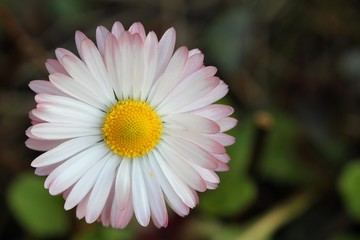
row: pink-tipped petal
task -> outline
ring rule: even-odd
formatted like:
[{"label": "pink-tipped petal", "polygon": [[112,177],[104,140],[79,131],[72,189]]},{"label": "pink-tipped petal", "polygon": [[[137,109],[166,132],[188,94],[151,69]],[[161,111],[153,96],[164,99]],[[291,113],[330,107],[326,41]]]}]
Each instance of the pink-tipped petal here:
[{"label": "pink-tipped petal", "polygon": [[86,39],[88,39],[86,35],[80,31],[76,31],[75,36],[75,41],[77,49],[78,52],[81,58],[83,59],[83,52],[81,48],[81,46],[82,42]]},{"label": "pink-tipped petal", "polygon": [[187,59],[188,51],[186,47],[180,47],[174,54],[164,72],[154,84],[149,94],[149,98],[152,106],[156,106],[161,103],[161,101],[171,93],[171,92],[181,80],[181,75]]},{"label": "pink-tipped petal", "polygon": [[105,44],[107,36],[110,33],[108,29],[102,26],[98,26],[96,30],[96,40],[97,46],[101,55],[104,56],[105,48]]},{"label": "pink-tipped petal", "polygon": [[188,130],[197,132],[202,133],[217,133],[221,130],[220,129],[219,125],[215,122],[206,118],[197,115],[191,114],[176,114],[172,115],[168,115],[163,117],[164,122],[168,123],[171,127],[172,126],[183,128]]},{"label": "pink-tipped petal", "polygon": [[159,42],[159,63],[157,67],[156,76],[157,77],[158,77],[163,73],[169,62],[174,50],[176,37],[176,33],[174,28],[171,28],[166,31],[162,37]]},{"label": "pink-tipped petal", "polygon": [[218,122],[219,124],[221,133],[222,132],[224,132],[229,130],[236,126],[238,121],[235,118],[227,117],[222,119]]},{"label": "pink-tipped petal", "polygon": [[124,28],[122,24],[118,21],[114,23],[111,31],[114,36],[118,39],[119,39],[121,35],[124,31]]},{"label": "pink-tipped petal", "polygon": [[133,23],[130,27],[128,31],[133,34],[137,33],[138,34],[139,34],[143,42],[144,40],[145,42],[146,34],[144,27],[140,22],[135,22],[137,23]]},{"label": "pink-tipped petal", "polygon": [[64,68],[59,62],[58,60],[52,59],[47,59],[45,63],[45,65],[50,75],[51,74],[57,72],[65,74],[67,74],[66,70]]},{"label": "pink-tipped petal", "polygon": [[36,93],[45,93],[54,95],[67,96],[69,96],[68,95],[59,89],[54,86],[51,82],[43,80],[34,80],[29,83],[29,85],[30,89],[34,91]]},{"label": "pink-tipped petal", "polygon": [[140,161],[144,159],[133,159],[132,166],[132,178],[131,180],[133,188],[132,189],[132,196],[134,211],[136,217],[140,225],[145,226],[149,225],[150,217],[150,210],[147,191],[146,186],[143,175],[142,168]]},{"label": "pink-tipped petal", "polygon": [[113,183],[113,179],[115,175],[115,170],[119,163],[116,155],[110,154],[108,159],[105,165],[99,175],[91,193],[87,206],[85,217],[86,222],[91,223],[96,221],[99,217],[108,198]]}]

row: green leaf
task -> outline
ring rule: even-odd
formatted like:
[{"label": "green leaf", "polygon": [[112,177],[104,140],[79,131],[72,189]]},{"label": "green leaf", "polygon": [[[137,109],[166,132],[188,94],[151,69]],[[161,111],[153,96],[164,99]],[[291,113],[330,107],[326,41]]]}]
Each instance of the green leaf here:
[{"label": "green leaf", "polygon": [[219,216],[231,216],[240,212],[248,207],[256,197],[256,186],[252,180],[246,175],[247,168],[252,146],[254,134],[254,125],[250,118],[240,121],[239,126],[229,132],[229,133],[237,138],[237,142],[232,146],[228,148],[228,152],[231,158],[229,165],[230,169],[229,172],[219,173],[220,181],[219,187],[214,190],[209,190],[201,195],[199,209],[203,212]]},{"label": "green leaf", "polygon": [[[216,231],[216,232],[211,238],[211,240],[232,240],[241,238],[244,231],[246,231],[249,226],[249,223],[245,223],[241,225],[232,225],[228,224],[226,225],[222,225],[222,227]],[[268,240],[272,239],[271,236],[267,236],[256,237],[251,239],[252,240]]]},{"label": "green leaf", "polygon": [[30,233],[36,236],[41,237],[57,236],[66,234],[69,230],[69,222],[67,218],[65,210],[63,208],[63,200],[59,197],[55,197],[50,195],[43,185],[43,179],[31,173],[24,173],[16,178],[9,188],[8,197],[8,204],[13,214],[21,225]]},{"label": "green leaf", "polygon": [[[237,239],[242,236],[243,232],[246,231],[250,224],[248,222],[241,224],[226,223],[219,221],[219,219],[209,217],[205,217],[197,218],[196,216],[188,219],[187,223],[183,228],[183,233],[181,239],[198,239],[221,240],[232,240]],[[250,240],[270,240],[271,236],[267,235],[265,236],[261,236],[260,238],[252,239]]]},{"label": "green leaf", "polygon": [[109,227],[109,228],[102,227],[101,225],[98,225],[90,231],[85,232],[73,238],[73,240],[96,240],[100,239],[113,240],[129,240],[134,239],[134,232],[129,225],[126,229],[114,229]]},{"label": "green leaf", "polygon": [[101,235],[101,239],[114,240],[129,240],[134,239],[133,235],[134,237],[133,230],[132,232],[129,228],[121,230],[117,229],[107,228],[102,228]]},{"label": "green leaf", "polygon": [[346,233],[341,233],[339,234],[338,234],[332,237],[330,240],[358,240],[360,239],[360,235],[356,234]]},{"label": "green leaf", "polygon": [[350,214],[357,219],[360,220],[360,193],[359,189],[360,183],[360,160],[358,160],[350,163],[343,169],[340,175],[338,185],[339,191],[343,199],[345,207]]},{"label": "green leaf", "polygon": [[236,239],[236,238],[240,233],[242,230],[242,228],[238,226],[223,226],[220,230],[215,233],[211,238],[211,240],[231,240]]},{"label": "green leaf", "polygon": [[295,143],[297,131],[295,122],[285,114],[277,113],[273,115],[274,123],[265,141],[265,148],[262,154],[262,159],[259,168],[260,171],[263,176],[278,182],[284,182],[292,184],[300,184],[309,183],[314,177],[312,173],[303,165],[301,163],[297,157]]},{"label": "green leaf", "polygon": [[212,191],[208,191],[202,194],[200,200],[199,209],[207,213],[219,216],[230,216],[235,215],[243,210],[250,205],[251,202],[255,199],[256,193],[256,187],[252,180],[245,176],[240,176],[234,177],[233,175],[227,176],[223,174],[219,174],[221,179],[221,182],[218,189]]}]

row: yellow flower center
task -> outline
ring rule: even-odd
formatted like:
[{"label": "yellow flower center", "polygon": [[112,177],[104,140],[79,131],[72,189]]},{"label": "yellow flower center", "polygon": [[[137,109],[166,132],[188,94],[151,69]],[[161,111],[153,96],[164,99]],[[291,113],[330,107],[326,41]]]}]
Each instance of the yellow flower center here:
[{"label": "yellow flower center", "polygon": [[156,112],[145,102],[134,100],[124,100],[119,102],[109,110],[104,120],[104,124],[102,128],[104,140],[109,147],[113,152],[122,156],[132,158],[144,155],[155,147],[159,141],[162,133],[162,123],[160,118]]}]

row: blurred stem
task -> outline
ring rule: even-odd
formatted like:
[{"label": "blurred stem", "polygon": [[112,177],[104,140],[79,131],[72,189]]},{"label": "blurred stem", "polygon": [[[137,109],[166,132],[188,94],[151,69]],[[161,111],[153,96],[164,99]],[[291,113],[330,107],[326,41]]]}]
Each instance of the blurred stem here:
[{"label": "blurred stem", "polygon": [[277,230],[302,214],[310,207],[316,198],[316,195],[314,191],[307,191],[296,195],[284,202],[275,207],[266,213],[251,225],[236,238],[236,240],[261,240],[266,237],[270,236]]},{"label": "blurred stem", "polygon": [[266,139],[268,135],[268,134],[271,130],[273,123],[273,118],[270,114],[270,113],[263,111],[259,111],[255,113],[254,119],[256,127],[255,138],[253,147],[250,160],[249,170],[249,174],[252,175],[256,175],[257,166],[259,165],[259,160],[260,162],[265,147]]}]

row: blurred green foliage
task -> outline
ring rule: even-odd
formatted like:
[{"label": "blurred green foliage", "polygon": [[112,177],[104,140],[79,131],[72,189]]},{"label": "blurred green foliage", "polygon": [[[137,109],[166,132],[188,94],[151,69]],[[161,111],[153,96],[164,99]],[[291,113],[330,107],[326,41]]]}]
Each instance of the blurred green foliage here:
[{"label": "blurred green foliage", "polygon": [[261,162],[259,165],[259,169],[264,177],[280,183],[283,182],[289,184],[308,184],[314,181],[314,177],[310,171],[302,163],[298,157],[296,146],[296,143],[298,132],[297,126],[294,120],[290,117],[283,113],[279,112],[272,114],[272,127],[266,140]]},{"label": "blurred green foliage", "polygon": [[63,208],[63,201],[61,197],[55,197],[50,195],[47,190],[44,189],[43,185],[44,179],[40,177],[36,176],[32,173],[24,173],[19,175],[9,188],[8,197],[8,204],[17,219],[28,232],[38,237],[46,237],[66,235],[70,228],[70,223],[67,214]]},{"label": "blurred green foliage", "polygon": [[129,240],[133,239],[134,235],[134,232],[130,229],[118,230],[110,228],[96,227],[88,231],[87,231],[81,234],[78,235],[80,236],[76,236],[71,240],[96,240],[100,239],[113,240]]},{"label": "blurred green foliage", "polygon": [[342,196],[345,206],[351,215],[356,219],[360,220],[360,193],[359,189],[360,183],[360,160],[357,160],[347,164],[342,171],[339,180],[339,190]]},{"label": "blurred green foliage", "polygon": [[360,235],[356,235],[347,233],[341,233],[343,234],[339,234],[331,238],[330,240],[356,240],[360,239]]},{"label": "blurred green foliage", "polygon": [[254,39],[254,16],[252,16],[251,12],[246,9],[239,8],[237,9],[233,9],[220,15],[212,24],[206,36],[209,52],[215,59],[220,68],[224,71],[233,71],[243,64],[249,51],[251,48],[251,43]]}]

